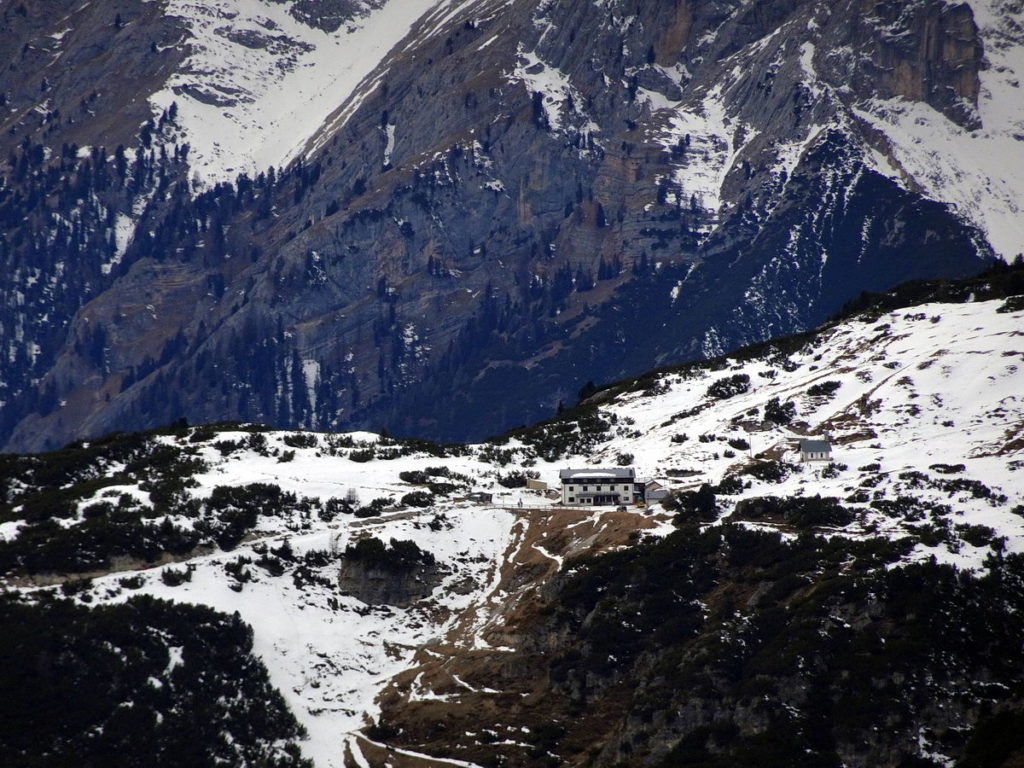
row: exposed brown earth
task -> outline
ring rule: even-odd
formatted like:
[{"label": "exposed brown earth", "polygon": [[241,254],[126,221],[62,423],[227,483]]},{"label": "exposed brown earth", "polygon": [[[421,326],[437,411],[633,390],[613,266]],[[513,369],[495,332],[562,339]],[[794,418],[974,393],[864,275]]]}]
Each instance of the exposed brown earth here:
[{"label": "exposed brown earth", "polygon": [[[562,638],[545,635],[546,591],[563,561],[571,567],[572,559],[609,551],[629,544],[659,521],[640,508],[624,511],[557,508],[519,511],[513,539],[491,590],[461,616],[443,638],[419,650],[412,668],[396,677],[380,697],[381,723],[398,731],[387,743],[408,751],[475,762],[502,756],[513,766],[536,758],[536,747],[528,742],[528,729],[561,720],[570,728],[559,749],[569,765],[581,764],[587,750],[601,747],[605,734],[617,721],[615,706],[591,708],[585,719],[573,721],[565,697],[551,691],[548,681],[548,653]],[[397,754],[369,744],[362,754],[372,765],[429,766],[447,763]],[[628,696],[630,691],[612,689],[604,694],[610,705],[617,698]]]}]

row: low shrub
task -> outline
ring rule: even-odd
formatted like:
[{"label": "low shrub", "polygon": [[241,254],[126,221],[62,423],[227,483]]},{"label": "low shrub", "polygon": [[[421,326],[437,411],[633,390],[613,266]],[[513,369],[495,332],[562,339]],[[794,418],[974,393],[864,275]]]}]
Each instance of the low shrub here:
[{"label": "low shrub", "polygon": [[765,419],[779,425],[787,425],[792,421],[796,413],[796,405],[791,401],[787,401],[783,404],[778,397],[772,397],[765,406]]},{"label": "low shrub", "polygon": [[315,448],[318,444],[318,438],[316,434],[307,432],[299,432],[287,434],[282,438],[284,444],[292,448],[300,449],[305,448]]},{"label": "low shrub", "polygon": [[855,520],[855,513],[841,505],[837,498],[818,496],[811,497],[761,497],[743,500],[737,503],[734,514],[737,519],[752,520],[767,520],[775,522],[784,522],[799,528],[807,529],[825,526],[838,527],[847,525]]},{"label": "low shrub", "polygon": [[748,475],[765,482],[778,483],[782,481],[791,474],[801,470],[798,466],[779,461],[767,460],[751,463],[739,471],[741,474]]},{"label": "low shrub", "polygon": [[402,496],[401,500],[401,504],[407,506],[424,508],[431,506],[434,502],[434,497],[431,493],[424,491],[413,491]]},{"label": "low shrub", "polygon": [[670,511],[676,511],[673,521],[677,526],[695,523],[708,522],[713,522],[717,519],[719,511],[716,503],[715,494],[710,484],[705,483],[696,491],[670,492],[662,502],[663,506]]},{"label": "low shrub", "polygon": [[169,567],[163,569],[160,576],[163,583],[168,586],[175,587],[187,582],[191,581],[192,575],[192,570],[187,566],[179,570]]},{"label": "low shrub", "polygon": [[392,571],[408,571],[420,565],[433,565],[436,559],[429,551],[423,550],[412,540],[398,540],[391,538],[388,545],[376,538],[359,539],[354,545],[349,545],[342,554],[343,559],[361,563],[369,567]]},{"label": "low shrub", "polygon": [[842,386],[842,382],[837,380],[827,380],[829,381],[820,382],[809,387],[807,391],[808,395],[819,397],[830,397]]},{"label": "low shrub", "polygon": [[744,373],[740,373],[717,380],[708,386],[706,393],[707,398],[719,400],[727,399],[750,391],[750,376]]},{"label": "low shrub", "polygon": [[534,479],[539,478],[539,472],[532,470],[521,471],[517,470],[504,475],[499,474],[496,481],[503,487],[512,489],[525,487],[527,483],[527,479]]}]

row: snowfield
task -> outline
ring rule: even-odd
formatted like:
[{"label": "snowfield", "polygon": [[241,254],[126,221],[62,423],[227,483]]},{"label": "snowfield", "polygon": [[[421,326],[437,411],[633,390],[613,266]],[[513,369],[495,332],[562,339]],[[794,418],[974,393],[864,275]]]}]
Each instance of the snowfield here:
[{"label": "snowfield", "polygon": [[[162,568],[140,573],[145,583],[137,590],[123,591],[116,585],[122,573],[95,580],[99,599],[119,601],[139,592],[173,600],[204,605],[229,613],[237,612],[255,631],[254,652],[266,662],[271,678],[311,737],[302,748],[318,767],[343,767],[345,754],[360,749],[349,736],[373,721],[377,708],[374,699],[391,678],[411,665],[415,651],[442,636],[459,615],[488,596],[495,571],[511,540],[514,516],[502,509],[455,502],[431,509],[386,513],[382,517],[328,522],[315,519],[262,518],[256,541],[225,552],[188,560],[192,580],[172,588],[161,580]],[[273,577],[253,566],[247,568],[252,577],[239,591],[224,566],[241,558],[255,559],[266,546],[277,547],[286,539],[299,557],[311,550],[336,552],[363,536],[414,541],[452,570],[432,599],[406,609],[365,605],[355,598],[338,594],[336,566],[323,572],[332,585],[310,584],[299,586],[287,576]],[[412,489],[398,479],[398,473],[443,463],[434,457],[360,463],[344,458],[317,455],[318,451],[297,449],[295,459],[286,463],[245,450],[225,458],[211,445],[202,450],[212,469],[198,477],[194,495],[203,498],[216,486],[273,482],[283,490],[307,497],[340,498],[353,489],[364,503],[381,496],[400,496]],[[463,463],[443,462],[458,472],[491,469],[471,459]],[[248,433],[221,432],[217,440],[243,439]],[[271,434],[269,442],[279,450],[286,449],[279,434]],[[470,580],[474,590],[454,589],[453,584]],[[505,500],[514,507],[520,496],[509,491]],[[428,523],[440,514],[447,519],[432,528]],[[376,436],[356,434],[371,445]],[[187,517],[175,521],[187,525]]]},{"label": "snowfield", "polygon": [[[631,453],[640,471],[662,477],[673,470],[694,472],[693,476],[671,484],[695,488],[704,482],[714,483],[758,453],[798,463],[797,443],[804,437],[832,439],[835,477],[825,463],[809,463],[777,484],[757,481],[735,497],[820,495],[845,498],[863,488],[889,496],[906,495],[951,507],[956,522],[989,526],[1006,538],[1007,551],[1024,551],[1024,508],[1011,512],[1024,498],[1024,312],[996,313],[1001,301],[973,304],[928,304],[870,319],[849,321],[819,334],[815,342],[791,355],[730,365],[718,373],[691,378],[671,373],[659,378],[651,390],[659,394],[634,393],[620,398],[614,409],[620,428],[620,438],[597,452],[591,462],[607,463],[620,453]],[[942,473],[963,464],[954,477],[981,482],[1008,498],[1004,504],[960,492],[925,487],[918,478],[900,478],[908,472]],[[915,557],[933,556],[967,568],[979,565],[989,549],[965,545],[916,549]],[[903,523],[863,506],[863,518],[845,531],[904,535]],[[715,403],[707,403],[708,383],[744,373],[751,379],[749,391]],[[796,414],[790,425],[766,424],[761,420],[766,403],[775,397],[795,404]],[[808,389],[830,381],[838,384],[831,397],[811,395]],[[730,447],[728,440],[746,440],[748,449]]]},{"label": "snowfield", "polygon": [[[384,538],[412,539],[443,562],[456,565],[455,571],[437,591],[438,599],[406,609],[365,605],[353,597],[340,596],[336,589],[313,584],[299,589],[288,577],[271,577],[252,567],[255,580],[246,583],[240,592],[233,591],[223,563],[253,554],[250,547],[195,560],[191,581],[176,587],[166,586],[155,572],[149,572],[140,591],[167,599],[205,605],[229,613],[237,612],[255,630],[254,653],[265,661],[274,684],[284,695],[294,713],[310,734],[302,749],[319,766],[342,766],[349,735],[369,724],[377,712],[375,697],[393,676],[410,666],[415,651],[435,639],[453,619],[476,599],[477,594],[459,595],[448,588],[453,581],[470,577],[485,587],[489,571],[501,557],[509,538],[512,516],[502,511],[467,508],[453,513],[454,528],[435,532],[415,519],[376,522],[364,527],[329,528],[287,537],[296,553],[345,545],[360,532]],[[283,537],[270,536],[266,543],[278,545]],[[121,600],[135,593],[123,592],[113,600]]]}]

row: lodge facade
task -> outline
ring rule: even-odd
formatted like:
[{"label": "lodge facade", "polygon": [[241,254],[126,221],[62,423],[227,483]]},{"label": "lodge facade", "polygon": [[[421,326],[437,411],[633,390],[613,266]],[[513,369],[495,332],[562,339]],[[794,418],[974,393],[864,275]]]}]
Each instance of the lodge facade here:
[{"label": "lodge facade", "polygon": [[559,476],[562,487],[561,504],[569,506],[614,506],[631,504],[645,501],[644,482],[636,480],[634,469],[627,467],[614,468],[572,469],[561,470]]}]

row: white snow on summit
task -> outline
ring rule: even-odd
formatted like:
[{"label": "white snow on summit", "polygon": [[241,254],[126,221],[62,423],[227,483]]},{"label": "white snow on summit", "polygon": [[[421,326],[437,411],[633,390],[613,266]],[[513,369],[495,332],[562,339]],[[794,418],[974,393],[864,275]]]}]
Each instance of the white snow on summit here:
[{"label": "white snow on summit", "polygon": [[[150,100],[158,113],[177,101],[183,141],[189,142],[193,178],[199,188],[285,165],[310,147],[317,148],[349,119],[367,93],[383,78],[388,54],[413,32],[417,40],[432,36],[458,15],[492,13],[508,0],[392,0],[375,9],[376,3],[332,34],[306,25],[289,14],[290,3],[270,0],[168,0],[167,13],[184,19],[190,31],[191,57]],[[855,115],[887,136],[895,163],[875,155],[877,170],[918,186],[930,198],[951,204],[962,217],[983,229],[997,254],[1008,260],[1024,250],[1024,97],[1020,88],[1024,70],[1024,47],[1017,38],[1021,18],[1005,0],[970,0],[984,45],[987,67],[982,71],[977,130],[965,130],[926,104],[899,99],[873,100],[852,107]],[[645,89],[642,95],[667,116],[663,139],[668,148],[688,134],[692,143],[687,161],[673,180],[681,196],[714,213],[721,208],[721,185],[735,155],[719,89],[686,111]],[[561,126],[566,103],[581,104],[563,74],[527,53],[511,77],[544,95],[543,107],[554,130]],[[801,51],[801,63],[812,91],[816,88],[809,44]],[[592,120],[584,130],[596,133]]]},{"label": "white snow on summit", "polygon": [[179,122],[191,149],[189,158],[195,181],[202,187],[233,180],[242,172],[253,176],[271,166],[282,167],[295,158],[334,111],[354,94],[360,84],[433,6],[449,4],[449,0],[392,0],[330,33],[306,25],[289,15],[289,4],[264,0],[168,0],[167,14],[183,18],[191,31],[191,55],[186,62],[150,100],[158,113],[177,101]]}]

